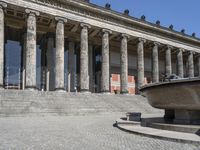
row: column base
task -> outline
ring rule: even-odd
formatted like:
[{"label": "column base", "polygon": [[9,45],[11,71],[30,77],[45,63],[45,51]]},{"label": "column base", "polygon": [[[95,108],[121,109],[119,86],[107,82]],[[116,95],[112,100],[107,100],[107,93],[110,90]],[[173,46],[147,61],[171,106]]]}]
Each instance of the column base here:
[{"label": "column base", "polygon": [[27,86],[26,85],[25,90],[35,91],[39,90],[34,86]]},{"label": "column base", "polygon": [[55,91],[60,92],[66,92],[64,88],[55,88]]},{"label": "column base", "polygon": [[106,95],[111,95],[111,93],[109,92],[101,92],[101,94]]},{"label": "column base", "polygon": [[80,93],[89,93],[87,94],[92,93],[88,90],[90,89],[82,89],[81,88]]},{"label": "column base", "polygon": [[108,90],[104,90],[106,91],[101,91],[101,94],[110,94],[110,91]]}]

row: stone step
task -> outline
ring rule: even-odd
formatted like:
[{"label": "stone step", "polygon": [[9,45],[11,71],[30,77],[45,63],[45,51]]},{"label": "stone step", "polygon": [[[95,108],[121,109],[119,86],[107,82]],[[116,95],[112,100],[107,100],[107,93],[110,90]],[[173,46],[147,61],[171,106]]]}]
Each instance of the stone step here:
[{"label": "stone step", "polygon": [[75,114],[73,113],[82,114],[104,113],[109,112],[127,112],[136,111],[140,112],[149,113],[162,112],[159,110],[155,109],[150,106],[145,98],[141,96],[135,95],[136,96],[130,95],[116,95],[108,94],[110,95],[102,94],[87,94],[59,92],[48,92],[30,91],[4,90],[0,90],[0,114],[5,115],[25,114],[36,113],[46,113]]}]

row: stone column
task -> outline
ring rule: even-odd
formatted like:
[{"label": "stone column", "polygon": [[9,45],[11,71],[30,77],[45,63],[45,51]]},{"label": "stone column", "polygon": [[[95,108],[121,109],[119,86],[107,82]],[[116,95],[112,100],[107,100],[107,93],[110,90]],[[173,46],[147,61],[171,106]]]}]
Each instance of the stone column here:
[{"label": "stone column", "polygon": [[172,74],[172,70],[171,57],[171,53],[172,47],[168,45],[165,52],[165,74],[167,75],[171,75]]},{"label": "stone column", "polygon": [[59,91],[63,91],[65,90],[64,81],[64,26],[67,21],[67,19],[59,17],[56,17],[55,20],[57,21],[56,28],[56,53],[55,70],[55,90]]},{"label": "stone column", "polygon": [[28,15],[27,22],[27,36],[26,53],[26,89],[30,89],[32,90],[36,89],[36,38],[36,16],[39,16],[39,12],[33,10],[27,9],[25,10]]},{"label": "stone column", "polygon": [[55,88],[55,62],[54,47],[54,34],[52,33],[48,33],[47,36],[47,75],[46,73],[47,78],[46,89],[48,91],[53,91]]},{"label": "stone column", "polygon": [[4,82],[4,42],[5,44],[4,37],[4,31],[5,33],[4,28],[4,8],[8,7],[7,6],[7,4],[3,2],[0,2],[0,88],[3,88]]},{"label": "stone column", "polygon": [[200,77],[200,54],[198,54],[197,59],[198,72],[198,76]]},{"label": "stone column", "polygon": [[127,46],[129,36],[125,34],[122,34],[121,45],[120,61],[121,69],[120,79],[121,83],[121,94],[127,94],[128,92],[128,51],[127,53],[128,49],[128,44]]},{"label": "stone column", "polygon": [[137,88],[139,88],[144,85],[144,44],[146,41],[145,39],[139,38],[139,41],[137,49],[137,74],[138,72],[137,79],[137,84],[138,84]]},{"label": "stone column", "polygon": [[102,64],[101,68],[102,72],[101,79],[101,92],[104,93],[109,93],[110,91],[110,67],[109,52],[110,54],[109,49],[109,34],[113,33],[109,30],[103,29],[102,32],[103,32],[102,39]]},{"label": "stone column", "polygon": [[179,49],[177,53],[177,73],[179,77],[184,78],[184,74],[183,63],[183,50],[181,49]]},{"label": "stone column", "polygon": [[75,43],[73,42],[69,42],[69,50],[68,59],[68,63],[69,67],[68,65],[69,70],[70,82],[67,84],[70,84],[70,92],[75,92],[75,79],[76,75],[75,66],[76,65],[75,58]]},{"label": "stone column", "polygon": [[190,51],[188,57],[188,77],[190,78],[194,77],[194,63],[193,56],[194,52]]},{"label": "stone column", "polygon": [[158,48],[160,44],[156,42],[154,42],[154,44],[152,52],[152,71],[153,83],[155,83],[159,82],[159,65],[158,52]]},{"label": "stone column", "polygon": [[81,27],[81,42],[80,59],[80,91],[83,92],[89,92],[89,78],[88,61],[88,28],[90,28],[90,25],[86,24],[83,24],[82,22]]},{"label": "stone column", "polygon": [[[171,51],[173,47],[168,45],[166,46],[165,57],[165,74],[167,75],[171,75],[172,74],[172,70],[171,55]],[[174,118],[174,110],[169,109],[165,109],[165,114],[164,118],[167,119],[171,117],[172,118]]]}]

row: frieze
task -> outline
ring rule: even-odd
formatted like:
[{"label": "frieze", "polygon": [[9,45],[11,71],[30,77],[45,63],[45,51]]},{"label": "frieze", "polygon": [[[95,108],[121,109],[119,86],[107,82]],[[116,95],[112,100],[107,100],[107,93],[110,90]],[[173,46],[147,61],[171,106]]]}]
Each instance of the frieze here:
[{"label": "frieze", "polygon": [[32,0],[32,1],[40,3],[45,3],[43,4],[50,5],[56,7],[62,8],[72,11],[81,15],[84,15],[99,19],[104,21],[115,22],[113,23],[118,23],[120,22],[116,19],[111,17],[105,17],[104,15],[96,13],[93,12],[85,9],[76,7],[77,6],[72,6],[71,4],[66,2],[67,1],[57,0]]},{"label": "frieze", "polygon": [[[48,6],[52,6],[68,10],[73,12],[74,13],[78,13],[80,15],[84,15],[90,17],[94,18],[92,19],[97,19],[103,21],[109,22],[110,23],[114,23],[118,25],[120,24],[133,29],[133,28],[139,30],[143,32],[145,31],[145,29],[139,25],[131,23],[131,22],[122,21],[121,19],[118,19],[111,16],[105,16],[105,14],[97,13],[99,12],[94,12],[84,8],[81,8],[75,5],[72,5],[69,1],[65,0],[30,0],[41,4],[42,3]],[[150,32],[155,32],[154,30],[148,29],[149,30],[145,32],[147,32],[152,31]],[[164,35],[165,36],[166,36],[165,32]],[[159,34],[161,34],[160,32]]]},{"label": "frieze", "polygon": [[[134,29],[141,30],[143,33],[145,30],[145,29],[138,25],[134,24],[130,22],[122,21],[121,19],[117,19],[111,16],[105,16],[105,14],[97,13],[99,12],[94,12],[84,8],[81,8],[75,5],[73,5],[69,2],[66,0],[30,0],[41,4],[42,3],[48,6],[52,6],[60,8],[65,9],[74,13],[79,13],[77,14],[82,15],[90,17],[94,19],[97,19],[101,21],[112,23],[114,23],[118,25],[120,24],[130,28],[133,29],[134,26]],[[147,32],[152,31],[149,28]],[[156,32],[154,31],[153,31],[151,32]]]}]

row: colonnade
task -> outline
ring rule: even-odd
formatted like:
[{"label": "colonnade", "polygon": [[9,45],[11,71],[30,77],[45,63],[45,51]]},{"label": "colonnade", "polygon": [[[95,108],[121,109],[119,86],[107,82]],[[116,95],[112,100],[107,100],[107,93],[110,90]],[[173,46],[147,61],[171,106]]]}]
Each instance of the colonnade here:
[{"label": "colonnade", "polygon": [[[36,89],[36,29],[37,27],[36,20],[40,13],[34,10],[26,9],[25,11],[27,14],[27,28],[25,44],[26,46],[25,61],[25,89]],[[66,18],[59,17],[55,17],[56,25],[56,46],[55,69],[55,90],[62,91],[64,90],[64,27],[67,22]],[[88,31],[91,27],[91,25],[82,23],[80,25],[81,29],[80,38],[81,41],[80,46],[80,92],[89,92],[89,66],[88,62],[89,58],[88,53]],[[102,63],[101,92],[105,93],[110,92],[110,62],[109,57],[110,51],[109,42],[112,31],[107,29],[102,29]],[[125,34],[121,34],[120,64],[121,70],[120,76],[121,88],[121,93],[128,93],[128,42],[130,35]],[[137,39],[137,86],[138,88],[144,85],[144,45],[147,40],[139,37]],[[0,1],[0,86],[3,87],[4,67],[4,9],[8,6],[4,3]],[[157,42],[152,41],[153,45],[152,50],[152,82],[159,82],[159,48],[161,44]],[[165,73],[168,75],[172,74],[172,60],[171,56],[173,47],[169,45],[165,45]],[[184,77],[183,53],[184,49],[177,49],[177,72],[179,77]],[[194,60],[193,56],[194,52],[189,51],[188,58],[188,73],[189,77],[194,77]],[[50,53],[52,53],[53,45],[53,39],[51,35],[49,35],[47,45],[47,59],[50,60],[52,59]],[[48,69],[48,72],[52,71],[52,66],[49,62],[47,65]],[[50,75],[46,82],[54,82]],[[73,69],[74,68],[70,68],[69,71]],[[200,58],[199,63],[200,65]]]}]

